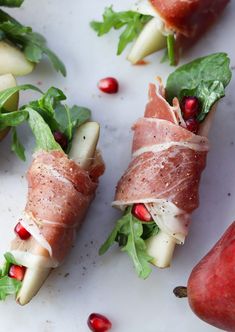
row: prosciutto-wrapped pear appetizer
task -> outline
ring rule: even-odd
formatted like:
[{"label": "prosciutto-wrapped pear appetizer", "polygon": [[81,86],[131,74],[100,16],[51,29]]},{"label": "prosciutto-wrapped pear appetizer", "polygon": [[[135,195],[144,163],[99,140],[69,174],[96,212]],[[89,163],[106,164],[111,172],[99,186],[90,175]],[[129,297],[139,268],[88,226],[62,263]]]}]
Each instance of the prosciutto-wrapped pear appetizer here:
[{"label": "prosciutto-wrapped pear appetizer", "polygon": [[136,271],[140,277],[147,278],[151,271],[149,262],[161,268],[168,267],[171,262],[174,250],[176,244],[183,244],[187,235],[192,212],[199,206],[199,185],[201,174],[206,165],[206,159],[209,148],[209,142],[207,137],[215,110],[215,103],[224,96],[226,86],[231,78],[228,55],[221,53],[217,53],[198,59],[179,68],[169,76],[165,90],[160,80],[157,87],[151,83],[149,87],[149,101],[146,107],[144,117],[140,118],[133,126],[134,135],[132,149],[132,159],[125,173],[118,182],[113,206],[121,210],[123,215],[106,241],[100,249],[100,254],[105,253],[113,243],[117,242],[123,251],[128,253],[134,264]]},{"label": "prosciutto-wrapped pear appetizer", "polygon": [[[31,127],[36,139],[37,150],[34,154],[32,163],[27,173],[28,187],[28,194],[26,206],[15,228],[16,238],[12,241],[10,249],[5,255],[5,264],[0,276],[0,299],[4,299],[8,294],[15,294],[18,302],[22,305],[27,304],[38,291],[49,274],[52,268],[56,268],[62,263],[72,247],[78,230],[95,195],[99,177],[104,172],[104,165],[97,147],[99,136],[99,123],[88,121],[90,112],[86,109],[75,106],[71,108],[60,103],[64,96],[61,90],[51,88],[40,100],[32,102],[28,105],[22,107],[20,111],[9,113],[11,117],[22,112]],[[4,94],[11,95],[15,90],[7,89]],[[3,92],[0,96],[0,100],[4,98]],[[53,130],[54,136],[52,132],[52,127],[57,130]],[[17,89],[23,89],[22,85]],[[23,121],[19,119],[18,124]]]},{"label": "prosciutto-wrapped pear appetizer", "polygon": [[97,33],[99,37],[107,33],[112,29],[124,29],[119,39],[117,54],[120,55],[128,44],[134,41],[133,46],[130,51],[127,58],[132,64],[136,64],[142,60],[147,56],[162,49],[166,49],[166,53],[163,60],[168,58],[171,65],[177,64],[178,58],[181,52],[185,46],[190,47],[194,41],[203,35],[206,31],[221,15],[229,0],[191,0],[187,1],[175,0],[140,0],[135,3],[129,11],[114,12],[111,6],[105,9],[102,22],[95,21],[91,22],[91,26]]}]

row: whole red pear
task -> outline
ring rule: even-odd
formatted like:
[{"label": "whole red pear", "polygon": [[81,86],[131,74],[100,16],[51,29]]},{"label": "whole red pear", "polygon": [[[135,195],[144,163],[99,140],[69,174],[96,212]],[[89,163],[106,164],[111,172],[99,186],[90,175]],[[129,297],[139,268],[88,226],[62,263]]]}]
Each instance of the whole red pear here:
[{"label": "whole red pear", "polygon": [[196,265],[191,274],[188,281],[188,288],[187,292],[189,303],[192,309],[197,316],[206,322],[218,328],[228,331],[235,331],[235,223],[234,221],[221,238],[203,259]]}]

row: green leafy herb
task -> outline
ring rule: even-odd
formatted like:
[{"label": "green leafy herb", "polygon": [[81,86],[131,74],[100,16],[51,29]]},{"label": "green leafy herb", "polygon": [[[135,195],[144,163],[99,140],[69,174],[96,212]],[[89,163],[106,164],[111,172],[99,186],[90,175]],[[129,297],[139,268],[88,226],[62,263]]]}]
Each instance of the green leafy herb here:
[{"label": "green leafy herb", "polygon": [[35,137],[36,143],[36,150],[50,151],[57,150],[61,150],[61,149],[60,145],[56,142],[48,124],[44,121],[41,115],[31,107],[27,107],[24,109],[28,112],[29,116],[28,118],[28,122]]},{"label": "green leafy herb", "polygon": [[232,73],[229,67],[230,61],[226,53],[217,53],[200,58],[178,68],[173,73],[169,75],[166,86],[167,98],[170,103],[174,97],[178,97],[180,99],[184,96],[197,96],[201,105],[201,111],[198,117],[198,121],[203,121],[213,105],[213,104],[225,95],[225,88],[231,80]]},{"label": "green leafy herb", "polygon": [[[47,92],[43,93],[40,89],[32,85],[22,85],[16,87],[10,88],[0,92],[0,131],[8,127],[15,127],[27,121],[35,137],[36,143],[36,150],[43,150],[47,151],[54,150],[61,150],[60,145],[55,140],[53,134],[54,131],[60,131],[65,134],[68,140],[68,150],[66,151],[68,154],[75,129],[85,122],[89,120],[91,113],[87,108],[79,107],[75,105],[71,108],[61,102],[67,98],[61,90],[54,87],[49,88]],[[6,102],[15,92],[29,89],[39,92],[43,95],[38,99],[30,102],[26,105],[22,106],[18,111],[7,113],[3,107]],[[13,129],[13,133],[12,150],[17,154],[20,159],[24,160],[25,158],[23,145],[20,142],[15,129]]]},{"label": "green leafy herb", "polygon": [[221,81],[216,81],[206,82],[202,81],[196,88],[182,90],[180,96],[181,100],[184,96],[196,96],[199,100],[201,104],[201,110],[197,118],[200,122],[204,120],[206,116],[209,112],[211,108],[217,100],[221,99],[225,94],[225,89]]},{"label": "green leafy herb", "polygon": [[11,151],[16,153],[16,154],[19,158],[20,159],[24,161],[26,160],[25,153],[25,149],[23,145],[21,143],[18,137],[17,133],[16,128],[12,128],[12,138]]},{"label": "green leafy herb", "polygon": [[17,294],[21,287],[22,283],[22,282],[16,279],[8,277],[9,276],[5,276],[0,278],[0,300],[5,300],[7,296]]},{"label": "green leafy herb", "polygon": [[89,109],[83,107],[79,107],[75,105],[71,108],[67,108],[69,107],[65,105],[59,105],[55,110],[55,118],[58,124],[59,130],[63,133],[68,137],[69,141],[73,138],[74,129],[78,127],[90,119],[91,113]]},{"label": "green leafy herb", "polygon": [[[47,47],[46,40],[43,36],[33,31],[31,27],[24,26],[8,14],[1,10],[0,11],[0,40],[5,39],[9,41],[21,49],[24,53],[27,59],[32,62],[37,63],[41,61],[43,54],[47,55],[47,56],[53,65],[56,70],[60,72],[66,77],[66,69],[64,65],[60,59]],[[4,1],[9,3],[12,1]],[[17,3],[21,1],[15,1]]]},{"label": "green leafy herb", "polygon": [[17,294],[21,287],[22,283],[21,281],[11,278],[8,275],[9,270],[11,265],[14,264],[18,265],[12,254],[8,252],[4,255],[5,259],[4,265],[3,266],[0,270],[0,300],[5,300],[8,295],[12,295]]},{"label": "green leafy herb", "polygon": [[149,264],[152,258],[148,254],[146,245],[144,240],[155,234],[157,234],[159,230],[157,226],[154,222],[148,223],[143,223],[133,216],[131,210],[130,206],[125,212],[122,218],[118,220],[115,227],[108,238],[105,242],[101,247],[99,251],[100,255],[104,254],[113,244],[116,240],[122,248],[122,251],[126,252],[131,258],[134,264],[135,269],[139,276],[144,279],[148,277],[151,272],[150,264]]},{"label": "green leafy herb", "polygon": [[4,108],[4,104],[5,104],[7,100],[9,100],[11,96],[15,94],[16,92],[21,91],[29,90],[33,90],[37,92],[42,93],[42,92],[40,89],[33,85],[29,84],[24,84],[26,85],[21,85],[6,89],[1,91],[0,94],[0,113]]},{"label": "green leafy herb", "polygon": [[147,223],[142,222],[143,226],[143,232],[141,237],[145,240],[146,240],[151,237],[155,235],[159,232],[159,229],[156,223],[154,222],[145,222]]},{"label": "green leafy herb", "polygon": [[0,0],[0,6],[11,7],[20,7],[24,1],[25,0]]},{"label": "green leafy herb", "polygon": [[167,56],[169,60],[170,65],[173,66],[175,65],[175,51],[174,49],[175,39],[173,34],[169,34],[167,37]]},{"label": "green leafy herb", "polygon": [[3,130],[8,127],[14,127],[19,125],[25,121],[28,117],[28,113],[24,111],[18,112],[20,111],[14,111],[16,112],[4,113],[0,113],[0,130]]},{"label": "green leafy herb", "polygon": [[136,12],[130,11],[125,11],[117,12],[113,11],[112,6],[105,8],[103,16],[103,22],[92,21],[90,25],[96,31],[98,36],[101,36],[109,32],[112,28],[116,30],[125,27],[124,30],[120,36],[118,45],[117,54],[120,55],[128,44],[134,40],[140,33],[144,26],[152,17],[152,16],[140,14]]}]

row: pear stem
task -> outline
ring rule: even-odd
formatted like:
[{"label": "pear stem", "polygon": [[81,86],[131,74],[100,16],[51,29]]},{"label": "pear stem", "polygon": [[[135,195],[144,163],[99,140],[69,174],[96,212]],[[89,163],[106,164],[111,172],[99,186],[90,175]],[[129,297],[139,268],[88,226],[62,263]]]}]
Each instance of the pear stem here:
[{"label": "pear stem", "polygon": [[179,287],[175,287],[173,291],[174,295],[179,298],[183,298],[187,297],[187,287],[183,286],[177,286]]}]

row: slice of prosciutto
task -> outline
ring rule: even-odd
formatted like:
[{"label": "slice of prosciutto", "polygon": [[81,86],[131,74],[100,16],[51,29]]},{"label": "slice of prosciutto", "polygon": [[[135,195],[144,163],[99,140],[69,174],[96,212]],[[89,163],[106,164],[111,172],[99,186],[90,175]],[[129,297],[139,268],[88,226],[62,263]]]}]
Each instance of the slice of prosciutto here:
[{"label": "slice of prosciutto", "polygon": [[[27,173],[28,185],[28,195],[26,207],[20,222],[32,235],[30,239],[26,241],[20,240],[18,237],[12,242],[11,251],[19,264],[23,261],[25,266],[32,267],[39,264],[44,268],[55,267],[62,263],[65,257],[73,245],[76,233],[82,222],[89,206],[94,197],[98,182],[98,178],[104,173],[104,164],[100,155],[97,153],[92,164],[88,170],[84,170],[64,153],[60,151],[56,151],[48,152],[42,151],[35,154],[33,161]],[[34,245],[36,240],[38,247]]]},{"label": "slice of prosciutto", "polygon": [[170,106],[164,97],[164,90],[161,85],[157,92],[155,84],[150,84],[149,93],[149,102],[146,107],[145,116],[137,120],[133,127],[134,134],[132,150],[132,159],[126,171],[119,181],[116,189],[115,200],[112,205],[123,210],[129,205],[136,203],[144,203],[155,221],[161,230],[174,237],[177,243],[183,243],[188,231],[188,226],[191,213],[199,206],[199,185],[201,174],[206,165],[206,158],[209,147],[209,143],[207,138],[202,136],[196,135],[184,128],[184,123],[181,117],[178,100],[174,99],[174,105]]},{"label": "slice of prosciutto", "polygon": [[186,37],[195,38],[201,35],[221,14],[223,10],[229,2],[229,0],[163,0],[148,0],[151,4],[165,23],[166,27]]}]

